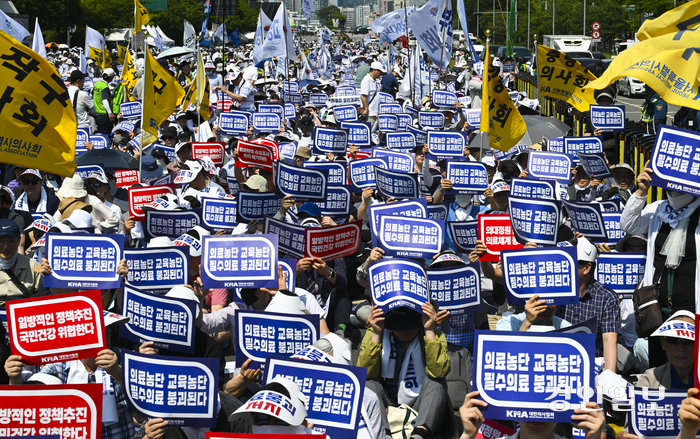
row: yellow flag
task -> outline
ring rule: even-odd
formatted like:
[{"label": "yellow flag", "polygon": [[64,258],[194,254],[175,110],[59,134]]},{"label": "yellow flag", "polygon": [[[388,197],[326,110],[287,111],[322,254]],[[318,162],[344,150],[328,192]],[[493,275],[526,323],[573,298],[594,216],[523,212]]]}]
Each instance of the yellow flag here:
[{"label": "yellow flag", "polygon": [[579,62],[575,61],[565,54],[545,46],[537,45],[537,61],[539,80],[540,96],[549,97],[565,101],[569,103],[582,112],[588,111],[591,104],[595,105],[594,90],[590,89],[582,90],[589,82],[595,80],[596,76],[585,69]]},{"label": "yellow flag", "polygon": [[89,51],[88,58],[94,59],[95,63],[99,63],[102,64],[103,62],[103,52],[100,50],[92,46],[88,46]]},{"label": "yellow flag", "polygon": [[138,0],[134,0],[135,4],[135,31],[140,33],[142,26],[147,24],[150,20],[149,12]]},{"label": "yellow flag", "polygon": [[134,64],[131,56],[130,51],[126,50],[125,58],[124,62],[121,76],[120,80],[124,86],[124,88],[127,93],[128,100],[132,101],[136,100],[133,94],[137,82],[139,78]]},{"label": "yellow flag", "polygon": [[697,28],[700,23],[700,0],[694,0],[686,3],[674,9],[668,11],[655,19],[645,21],[640,27],[636,35],[640,41],[661,36],[669,33],[678,34],[688,29]]},{"label": "yellow flag", "polygon": [[493,148],[503,151],[507,151],[518,143],[528,129],[523,119],[502,83],[499,76],[499,70],[493,67],[487,45],[487,52],[485,58],[484,75],[482,89],[481,120],[480,131],[488,133],[489,145]]},{"label": "yellow flag", "polygon": [[104,56],[102,60],[103,68],[103,70],[107,68],[112,68],[113,64],[110,54],[110,52],[108,48],[107,47],[103,47],[103,51],[102,52]]},{"label": "yellow flag", "polygon": [[150,50],[146,50],[146,56],[144,72],[145,77],[144,84],[143,113],[143,129],[157,137],[159,127],[172,113],[176,107],[182,100],[185,94],[184,90],[176,80],[174,76],[167,71],[158,63],[150,52]]},{"label": "yellow flag", "polygon": [[6,33],[0,31],[0,56],[4,61],[0,66],[1,75],[3,79],[0,94],[0,162],[31,168],[36,168],[67,177],[72,177],[76,169],[75,152],[77,132],[76,116],[66,86],[53,66],[41,56]]},{"label": "yellow flag", "polygon": [[128,50],[128,48],[124,46],[119,45],[117,46],[118,50],[118,61],[117,59],[118,64],[123,65],[124,65],[126,57]]},{"label": "yellow flag", "polygon": [[682,34],[670,33],[641,41],[622,52],[612,61],[603,75],[595,81],[591,81],[586,88],[601,89],[625,76],[632,76],[642,81],[651,87],[668,103],[692,108],[700,109],[700,78],[698,74],[700,68],[700,30],[684,32]]}]

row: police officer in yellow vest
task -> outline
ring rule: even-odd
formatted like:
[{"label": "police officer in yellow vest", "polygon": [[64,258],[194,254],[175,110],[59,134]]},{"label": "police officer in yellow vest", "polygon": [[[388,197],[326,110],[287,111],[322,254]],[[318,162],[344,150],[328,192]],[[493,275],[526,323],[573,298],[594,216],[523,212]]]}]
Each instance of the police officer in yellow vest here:
[{"label": "police officer in yellow vest", "polygon": [[102,79],[95,83],[93,89],[93,99],[95,106],[96,113],[94,117],[97,127],[97,133],[105,134],[109,135],[117,118],[112,105],[112,95],[109,84],[117,74],[112,68],[108,68],[103,71]]}]

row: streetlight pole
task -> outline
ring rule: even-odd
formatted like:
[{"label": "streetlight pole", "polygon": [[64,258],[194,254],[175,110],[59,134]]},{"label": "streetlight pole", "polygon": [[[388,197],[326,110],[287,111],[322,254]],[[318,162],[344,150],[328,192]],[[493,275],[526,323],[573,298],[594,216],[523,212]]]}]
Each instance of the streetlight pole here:
[{"label": "streetlight pole", "polygon": [[584,0],[583,15],[583,33],[581,34],[585,35],[586,33],[586,0]]},{"label": "streetlight pole", "polygon": [[553,11],[552,14],[552,34],[555,35],[555,6],[556,0],[552,0]]},{"label": "streetlight pole", "polygon": [[527,32],[528,38],[527,36],[528,46],[528,51],[530,48],[530,12],[531,0],[528,0],[528,13],[527,28]]}]

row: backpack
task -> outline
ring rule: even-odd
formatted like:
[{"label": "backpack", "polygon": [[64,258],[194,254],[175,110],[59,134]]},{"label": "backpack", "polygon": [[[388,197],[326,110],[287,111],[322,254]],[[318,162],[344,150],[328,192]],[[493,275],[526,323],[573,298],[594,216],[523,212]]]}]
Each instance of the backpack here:
[{"label": "backpack", "polygon": [[676,113],[673,118],[672,124],[674,126],[691,130],[697,130],[698,127],[695,126],[696,117],[698,110],[687,107],[681,107]]},{"label": "backpack", "polygon": [[471,392],[472,388],[472,356],[467,348],[461,348],[457,350],[459,347],[448,343],[448,355],[451,367],[449,372],[445,378],[447,382],[448,397],[455,408],[461,407],[467,394]]},{"label": "backpack", "polygon": [[653,122],[654,106],[655,102],[659,100],[658,94],[657,96],[645,101],[642,107],[641,114],[641,122]]}]

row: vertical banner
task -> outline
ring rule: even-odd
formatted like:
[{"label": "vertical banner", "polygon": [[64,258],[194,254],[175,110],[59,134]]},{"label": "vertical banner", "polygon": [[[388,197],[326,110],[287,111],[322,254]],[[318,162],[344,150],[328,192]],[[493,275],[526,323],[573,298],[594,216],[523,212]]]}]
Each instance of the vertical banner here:
[{"label": "vertical banner", "polygon": [[512,196],[508,198],[509,211],[514,234],[519,243],[524,245],[530,242],[540,244],[553,246],[557,244],[557,239],[560,222],[560,212],[561,202],[554,200],[539,200],[531,198],[520,198]]},{"label": "vertical banner", "polygon": [[13,354],[22,356],[22,360],[25,364],[34,365],[63,362],[87,358],[95,358],[100,351],[107,348],[102,308],[102,298],[99,290],[84,291],[86,292],[63,294],[37,298],[16,300],[6,302],[8,329],[10,344]]},{"label": "vertical banner", "polygon": [[599,204],[580,202],[575,202],[563,200],[563,204],[568,213],[575,230],[581,233],[587,238],[593,241],[600,242],[608,242],[608,236],[606,231],[605,222]]},{"label": "vertical banner", "polygon": [[80,289],[97,288],[101,289],[114,288],[119,288],[121,283],[121,275],[117,273],[118,265],[123,257],[124,235],[65,234],[55,233],[47,233],[46,238],[46,256],[53,272],[44,278],[44,285],[50,288],[71,288]]},{"label": "vertical banner", "polygon": [[129,268],[126,278],[126,284],[151,292],[158,292],[165,293],[174,286],[185,285],[190,282],[189,271],[190,260],[189,251],[182,247],[174,246],[159,248],[128,248],[124,250],[124,257]]},{"label": "vertical banner", "polygon": [[500,261],[501,250],[506,250],[523,248],[523,245],[519,243],[514,235],[509,214],[478,214],[479,234],[479,238],[487,248],[487,252],[480,259],[484,261]]},{"label": "vertical banner", "polygon": [[489,186],[488,180],[488,175],[485,164],[471,161],[461,162],[447,161],[446,178],[452,181],[453,187],[446,193],[455,194],[474,194],[481,195]]},{"label": "vertical banner", "polygon": [[275,288],[277,284],[278,235],[247,235],[241,236],[219,235],[203,236],[203,244],[201,266],[201,277],[204,288],[262,287]]},{"label": "vertical banner", "polygon": [[212,427],[216,426],[219,372],[219,359],[170,357],[165,356],[141,354],[123,349],[121,358],[123,388],[127,397],[127,402],[131,410],[136,410],[146,416],[168,420],[170,426],[189,427]]},{"label": "vertical banner", "polygon": [[317,257],[322,259],[327,262],[343,257],[351,255],[357,252],[361,238],[362,220],[358,220],[350,223],[330,227],[314,228],[305,228],[305,238],[304,257]]},{"label": "vertical banner", "polygon": [[384,259],[371,264],[368,269],[368,277],[372,302],[376,305],[385,313],[397,307],[405,307],[422,314],[422,305],[429,301],[428,280],[426,273],[422,265],[411,260],[399,259]]},{"label": "vertical banner", "polygon": [[441,250],[444,242],[444,221],[440,220],[413,218],[407,218],[400,216],[380,216],[378,234],[373,234],[372,239],[373,248],[382,248],[387,256],[414,258],[431,258]]},{"label": "vertical banner", "polygon": [[122,290],[122,299],[124,316],[129,318],[128,322],[119,326],[120,336],[140,344],[151,340],[156,348],[182,352],[190,354],[194,353],[194,335],[198,304],[194,300],[190,300],[153,294],[125,285]]},{"label": "vertical banner", "polygon": [[625,299],[631,299],[634,292],[641,281],[644,277],[646,260],[646,253],[629,253],[607,252],[600,252],[596,262],[595,279],[602,284],[613,290],[616,294],[621,296]]},{"label": "vertical banner", "polygon": [[562,305],[579,303],[578,263],[577,250],[572,246],[565,247],[543,248],[532,248],[517,250],[506,250],[501,252],[504,285],[510,304],[523,305],[534,295],[539,295],[539,300],[545,300],[548,305]]},{"label": "vertical banner", "polygon": [[374,166],[375,179],[376,187],[380,194],[386,198],[405,199],[419,198],[421,195],[419,182],[417,173],[410,173],[396,172],[376,166]]},{"label": "vertical banner", "polygon": [[447,310],[453,315],[460,315],[469,312],[474,312],[482,310],[481,295],[480,266],[478,262],[455,267],[448,268],[430,269],[426,269],[430,294],[433,299],[437,300],[441,310]]},{"label": "vertical banner", "polygon": [[279,198],[283,198],[288,195],[292,197],[295,201],[324,201],[326,198],[328,174],[328,170],[300,167],[280,161],[277,166],[275,174],[275,192]]}]

